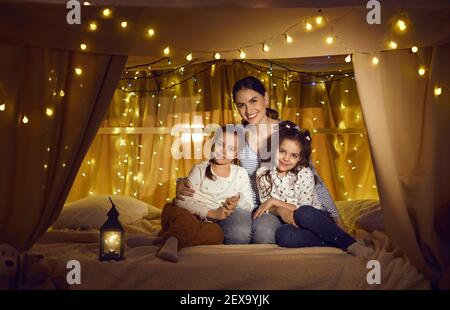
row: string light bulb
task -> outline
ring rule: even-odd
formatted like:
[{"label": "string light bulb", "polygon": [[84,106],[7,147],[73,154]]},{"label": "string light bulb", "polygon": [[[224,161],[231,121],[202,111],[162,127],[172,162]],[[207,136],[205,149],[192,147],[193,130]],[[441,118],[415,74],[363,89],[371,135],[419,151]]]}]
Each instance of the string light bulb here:
[{"label": "string light bulb", "polygon": [[186,60],[188,61],[191,61],[193,58],[192,53],[190,53],[186,56]]},{"label": "string light bulb", "polygon": [[434,95],[436,96],[440,96],[442,93],[442,88],[438,86],[435,86],[434,91]]},{"label": "string light bulb", "polygon": [[289,44],[293,42],[293,39],[290,35],[286,34],[285,33],[285,38],[287,43]]},{"label": "string light bulb", "polygon": [[317,16],[315,20],[317,25],[320,25],[321,24],[323,20],[322,16]]},{"label": "string light bulb", "polygon": [[163,52],[165,55],[169,55],[170,53],[170,48],[167,46],[168,47],[164,48]]},{"label": "string light bulb", "polygon": [[87,45],[85,43],[81,43],[80,46],[81,50],[86,50],[87,49]]},{"label": "string light bulb", "polygon": [[111,9],[107,8],[106,8],[102,11],[102,15],[107,18],[111,16],[112,13]]},{"label": "string light bulb", "polygon": [[379,60],[375,55],[372,59],[372,63],[375,65],[377,65],[379,62]]},{"label": "string light bulb", "polygon": [[396,23],[398,29],[403,32],[404,31],[406,30],[407,26],[407,24],[401,19],[399,19]]},{"label": "string light bulb", "polygon": [[155,34],[155,30],[151,28],[147,30],[147,34],[151,37],[153,37]]},{"label": "string light bulb", "polygon": [[326,39],[326,43],[328,44],[332,44],[334,40],[332,36],[328,36]]},{"label": "string light bulb", "polygon": [[28,116],[24,116],[22,119],[22,123],[27,124],[29,121],[30,120],[26,117]]},{"label": "string light bulb", "polygon": [[83,71],[82,70],[81,68],[77,67],[75,68],[74,69],[74,70],[76,74],[77,75],[81,75]]},{"label": "string light bulb", "polygon": [[98,27],[96,23],[95,22],[91,22],[89,25],[89,30],[92,31],[96,31]]},{"label": "string light bulb", "polygon": [[348,54],[345,58],[345,62],[348,63],[350,63],[352,59],[350,54]]},{"label": "string light bulb", "polygon": [[121,25],[122,28],[127,28],[128,23],[126,22],[128,21],[122,21],[120,25]]},{"label": "string light bulb", "polygon": [[417,53],[418,51],[418,47],[416,46],[412,46],[411,49],[412,54],[413,53]]},{"label": "string light bulb", "polygon": [[391,40],[389,43],[389,47],[392,49],[396,49],[398,46],[396,42]]},{"label": "string light bulb", "polygon": [[418,70],[418,74],[421,76],[422,76],[426,73],[426,69],[422,66],[420,66]]},{"label": "string light bulb", "polygon": [[46,111],[46,115],[50,117],[51,116],[53,115],[53,110],[51,108],[47,108]]},{"label": "string light bulb", "polygon": [[246,53],[242,50],[241,49],[239,55],[241,59],[245,59],[246,57]]},{"label": "string light bulb", "polygon": [[311,28],[313,28],[311,23],[307,22],[306,21],[305,26],[306,30],[309,31],[313,29]]},{"label": "string light bulb", "polygon": [[90,6],[91,5],[90,2],[86,1],[82,4],[85,6]]},{"label": "string light bulb", "polygon": [[5,111],[6,107],[6,104],[1,104],[0,107],[0,111]]},{"label": "string light bulb", "polygon": [[269,52],[270,51],[270,47],[265,43],[263,43],[262,51],[263,50],[265,52]]},{"label": "string light bulb", "polygon": [[214,55],[214,58],[217,60],[219,60],[221,57],[220,53],[216,52]]}]

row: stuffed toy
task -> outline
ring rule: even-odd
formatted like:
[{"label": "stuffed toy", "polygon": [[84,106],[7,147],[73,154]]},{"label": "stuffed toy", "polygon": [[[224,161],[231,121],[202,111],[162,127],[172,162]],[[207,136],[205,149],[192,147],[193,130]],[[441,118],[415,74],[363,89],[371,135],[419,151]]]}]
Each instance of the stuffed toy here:
[{"label": "stuffed toy", "polygon": [[20,255],[18,251],[12,246],[8,244],[4,243],[5,244],[0,244],[0,290],[6,290],[13,289],[17,278],[17,274],[18,268],[20,261]]}]

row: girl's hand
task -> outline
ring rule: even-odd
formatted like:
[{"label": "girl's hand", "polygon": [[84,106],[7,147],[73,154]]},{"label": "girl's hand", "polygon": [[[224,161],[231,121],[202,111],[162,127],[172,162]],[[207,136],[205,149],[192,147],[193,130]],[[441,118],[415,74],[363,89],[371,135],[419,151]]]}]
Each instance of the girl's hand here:
[{"label": "girl's hand", "polygon": [[192,188],[190,182],[188,178],[185,178],[176,183],[176,198],[183,201],[185,200],[183,196],[185,196],[192,197],[195,192]]},{"label": "girl's hand", "polygon": [[239,201],[240,197],[240,196],[238,193],[237,195],[227,198],[224,204],[224,206],[227,210],[232,211],[234,211],[236,209],[238,201]]},{"label": "girl's hand", "polygon": [[271,199],[269,199],[267,200],[259,206],[257,210],[255,211],[253,215],[253,219],[255,219],[261,216],[273,206],[273,203]]},{"label": "girl's hand", "polygon": [[224,207],[220,207],[214,210],[209,210],[207,216],[209,218],[217,220],[223,220],[227,218],[231,215],[232,211],[228,210]]},{"label": "girl's hand", "polygon": [[277,211],[278,214],[282,219],[285,223],[292,225],[298,228],[298,226],[295,222],[294,217],[294,212],[286,208],[278,208]]}]

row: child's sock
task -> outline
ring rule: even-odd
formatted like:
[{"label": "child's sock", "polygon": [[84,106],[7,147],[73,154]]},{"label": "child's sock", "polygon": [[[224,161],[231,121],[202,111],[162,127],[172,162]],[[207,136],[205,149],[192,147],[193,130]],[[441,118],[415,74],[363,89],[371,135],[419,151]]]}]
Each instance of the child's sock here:
[{"label": "child's sock", "polygon": [[351,254],[351,255],[358,256],[365,258],[369,258],[373,253],[374,252],[373,249],[367,246],[360,240],[358,240],[352,244],[347,248],[347,252]]},{"label": "child's sock", "polygon": [[176,262],[178,261],[178,241],[179,240],[174,237],[169,237],[161,247],[157,254],[156,255],[160,258],[167,261]]}]

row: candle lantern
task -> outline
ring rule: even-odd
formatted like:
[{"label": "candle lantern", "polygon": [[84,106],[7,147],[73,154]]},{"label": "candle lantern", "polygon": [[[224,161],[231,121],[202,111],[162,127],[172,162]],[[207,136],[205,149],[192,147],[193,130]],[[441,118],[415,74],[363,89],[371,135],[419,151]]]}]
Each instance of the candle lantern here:
[{"label": "candle lantern", "polygon": [[100,261],[115,260],[120,260],[124,259],[124,246],[125,236],[124,229],[120,223],[118,218],[119,213],[110,197],[109,199],[112,205],[112,206],[108,213],[108,220],[104,223],[100,229],[100,240],[99,259]]}]

